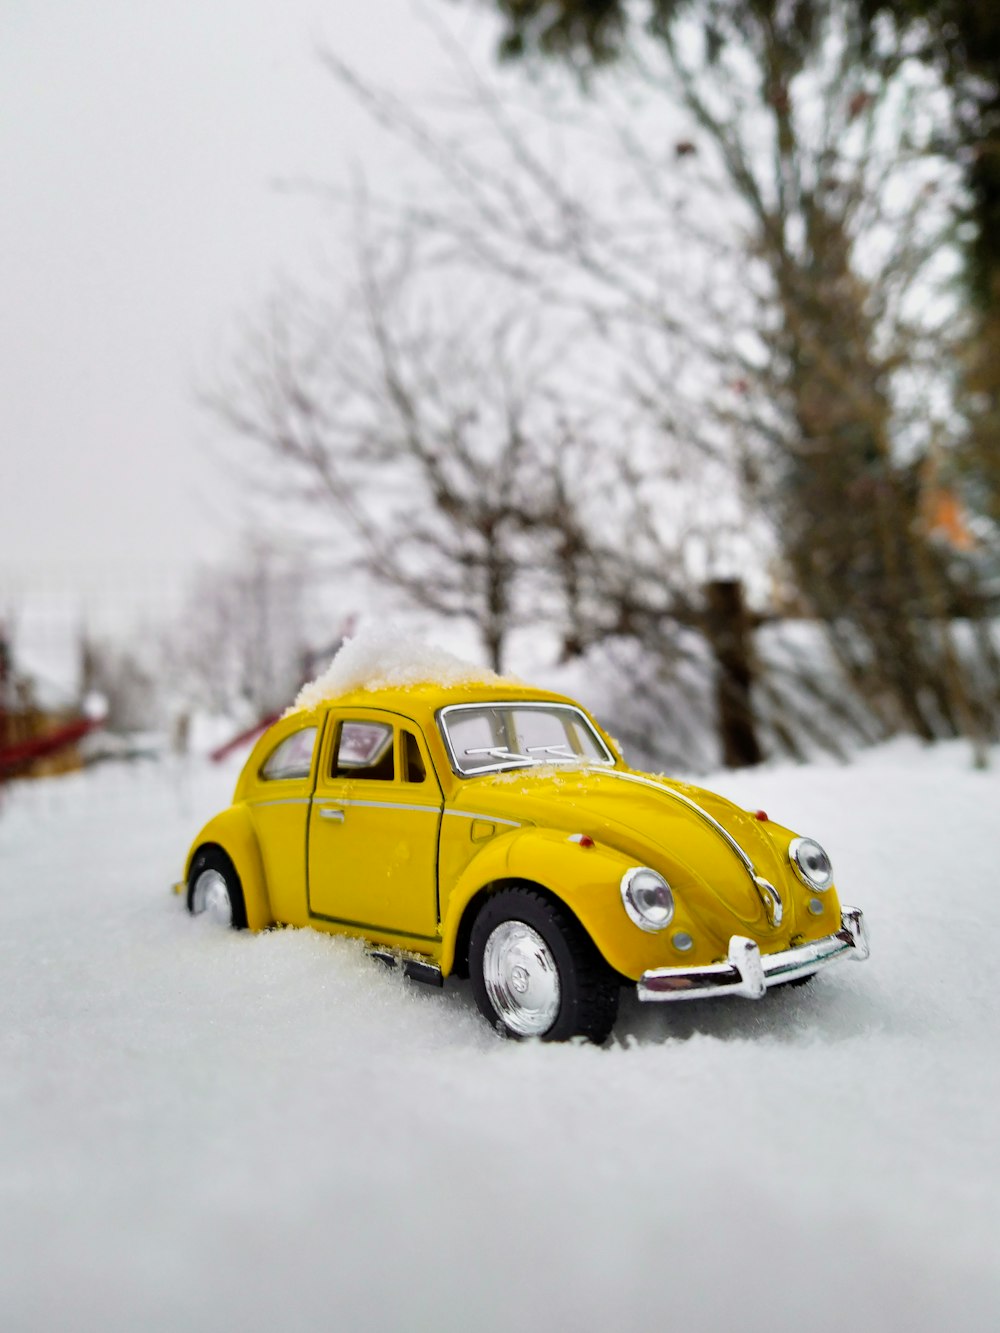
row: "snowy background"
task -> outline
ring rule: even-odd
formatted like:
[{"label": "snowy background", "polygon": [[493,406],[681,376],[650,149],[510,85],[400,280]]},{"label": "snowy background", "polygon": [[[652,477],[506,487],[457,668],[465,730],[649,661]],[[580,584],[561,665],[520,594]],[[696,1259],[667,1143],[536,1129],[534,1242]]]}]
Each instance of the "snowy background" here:
[{"label": "snowy background", "polygon": [[[379,623],[391,609],[352,574],[310,591],[298,548],[270,547],[274,486],[252,491],[202,400],[272,292],[349,269],[353,219],[321,206],[308,180],[350,192],[362,174],[390,199],[418,200],[421,171],[316,59],[323,46],[423,115],[458,111],[452,64],[425,18],[434,10],[475,68],[492,69],[497,31],[485,7],[404,0],[336,7],[313,0],[182,0],[168,7],[39,0],[0,7],[0,368],[0,623],[35,702],[54,713],[87,704],[82,649],[102,650],[108,676],[132,686],[128,752],[164,756],[0,788],[0,1333],[322,1329],[774,1331],[1000,1329],[1000,1192],[996,861],[1000,764],[975,772],[967,745],[896,742],[859,753],[849,767],[821,757],[882,736],[877,683],[848,697],[816,625],[770,621],[759,633],[758,725],[768,754],[782,753],[782,730],[811,761],[698,779],[819,839],[832,851],[843,898],[868,914],[873,957],[765,999],[643,1007],[629,998],[605,1047],[503,1042],[483,1024],[465,982],[426,990],[378,967],[357,944],[302,930],[239,935],[191,919],[171,891],[197,828],[229,800],[241,756],[213,767],[201,755],[295,693],[279,679],[278,704],[236,689],[251,647],[276,643],[273,674],[301,681],[302,648],[328,653],[364,609]],[[566,626],[531,585],[532,619],[512,623],[509,670],[579,697],[620,735],[631,757],[702,773],[719,764],[711,661],[686,623],[656,641],[657,658],[610,633],[586,655],[556,667]],[[668,115],[649,139],[687,198],[694,158]],[[445,629],[448,647],[482,653],[471,620]],[[690,580],[702,580],[717,524],[695,538]],[[136,659],[131,673],[115,660],[114,634]],[[157,709],[138,687],[155,664]],[[316,549],[317,578],[340,548]]]},{"label": "snowy background", "polygon": [[198,824],[228,800],[235,769],[190,765],[111,766],[7,789],[0,827],[0,1311],[3,1330],[480,1328],[994,1330],[1000,1313],[998,1139],[1000,1021],[994,999],[998,772],[972,772],[966,747],[895,743],[846,766],[774,767],[710,779],[720,791],[819,837],[832,851],[843,898],[866,909],[874,945],[869,963],[835,966],[810,986],[774,993],[758,1005],[736,1000],[647,1009],[630,1000],[605,1048],[502,1042],[478,1017],[466,982],[431,991],[386,972],[351,943],[302,930],[239,935],[190,919],[170,890]]}]

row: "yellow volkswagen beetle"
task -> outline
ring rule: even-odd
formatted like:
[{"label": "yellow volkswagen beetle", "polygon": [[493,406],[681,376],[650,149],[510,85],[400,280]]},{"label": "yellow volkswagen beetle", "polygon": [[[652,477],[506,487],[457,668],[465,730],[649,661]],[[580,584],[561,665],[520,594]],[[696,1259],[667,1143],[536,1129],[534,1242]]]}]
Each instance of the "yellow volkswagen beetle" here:
[{"label": "yellow volkswagen beetle", "polygon": [[438,986],[449,976],[469,976],[480,1011],[502,1033],[556,1040],[582,1035],[600,1043],[613,1028],[622,985],[633,985],[643,1001],[672,1001],[726,995],[760,999],[771,986],[804,980],[837,958],[865,959],[869,948],[861,911],[839,906],[830,861],[820,845],[707,791],[629,769],[613,741],[579,705],[560,695],[497,680],[478,684],[361,688],[293,710],[264,733],[243,768],[231,806],[207,823],[193,843],[181,885],[190,911],[258,931],[279,923],[362,937],[378,957]]}]

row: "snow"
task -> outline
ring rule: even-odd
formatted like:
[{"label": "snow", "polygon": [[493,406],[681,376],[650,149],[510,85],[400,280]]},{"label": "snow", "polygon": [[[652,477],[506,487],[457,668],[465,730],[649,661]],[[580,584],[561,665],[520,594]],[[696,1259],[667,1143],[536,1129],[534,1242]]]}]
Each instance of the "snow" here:
[{"label": "snow", "polygon": [[291,711],[314,708],[325,701],[358,690],[375,690],[392,687],[406,688],[431,683],[449,686],[460,685],[496,684],[502,681],[519,682],[462,659],[444,649],[434,647],[414,638],[399,626],[390,622],[365,626],[354,637],[346,639],[323,674],[301,688]]},{"label": "snow", "polygon": [[0,1305],[4,1330],[228,1330],[426,1328],[457,1330],[564,1329],[929,1330],[996,1328],[1000,1278],[995,1256],[1000,1214],[996,1120],[1000,1023],[993,985],[1000,903],[995,887],[1000,771],[972,772],[965,747],[899,743],[865,755],[856,765],[781,766],[713,778],[717,790],[819,838],[831,851],[844,898],[866,908],[874,950],[867,964],[840,963],[807,987],[772,994],[759,1004],[730,1000],[645,1008],[630,1000],[606,1048],[501,1042],[478,1017],[466,983],[424,989],[366,959],[358,945],[307,931],[232,933],[191,918],[168,890],[200,821],[228,799],[235,772],[196,765],[120,765],[9,789],[0,816]]}]

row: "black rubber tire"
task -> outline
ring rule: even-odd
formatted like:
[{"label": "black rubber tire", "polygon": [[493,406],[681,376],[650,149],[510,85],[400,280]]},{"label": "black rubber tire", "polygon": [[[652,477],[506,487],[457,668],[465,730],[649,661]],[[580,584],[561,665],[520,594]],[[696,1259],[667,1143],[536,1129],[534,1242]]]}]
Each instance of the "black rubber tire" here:
[{"label": "black rubber tire", "polygon": [[215,870],[225,880],[230,902],[232,928],[237,930],[246,929],[248,924],[244,896],[239,876],[228,856],[219,847],[209,846],[199,849],[192,861],[187,883],[187,892],[186,899],[189,912],[194,913],[193,900],[194,886],[199,876],[206,870]]},{"label": "black rubber tire", "polygon": [[529,886],[500,889],[491,893],[477,916],[472,929],[469,950],[469,973],[477,1005],[489,1023],[506,1036],[517,1037],[498,1015],[489,999],[483,973],[483,957],[487,938],[504,921],[521,921],[536,930],[543,938],[555,960],[559,976],[561,997],[559,1011],[551,1027],[540,1038],[546,1041],[563,1041],[580,1035],[599,1045],[609,1036],[617,1017],[621,980],[606,963],[583,928],[564,906]]}]

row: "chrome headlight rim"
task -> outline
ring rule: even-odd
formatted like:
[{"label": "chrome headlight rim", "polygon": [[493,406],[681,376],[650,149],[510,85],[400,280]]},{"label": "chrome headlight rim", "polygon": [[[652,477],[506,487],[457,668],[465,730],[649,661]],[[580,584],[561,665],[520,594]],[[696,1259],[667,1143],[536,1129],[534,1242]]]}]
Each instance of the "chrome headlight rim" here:
[{"label": "chrome headlight rim", "polygon": [[[620,882],[620,891],[625,910],[631,921],[640,929],[648,933],[659,933],[668,928],[675,918],[675,902],[672,889],[665,877],[648,866],[633,866],[624,873]],[[653,876],[665,892],[667,900],[666,914],[662,920],[653,920],[643,912],[638,899],[637,879],[641,876]]]},{"label": "chrome headlight rim", "polygon": [[[834,876],[831,858],[824,848],[812,837],[795,837],[789,845],[788,852],[789,860],[793,870],[802,883],[811,890],[818,893],[824,893],[834,886]],[[811,876],[800,858],[808,847],[817,848],[829,867],[829,874],[824,883]]]}]

